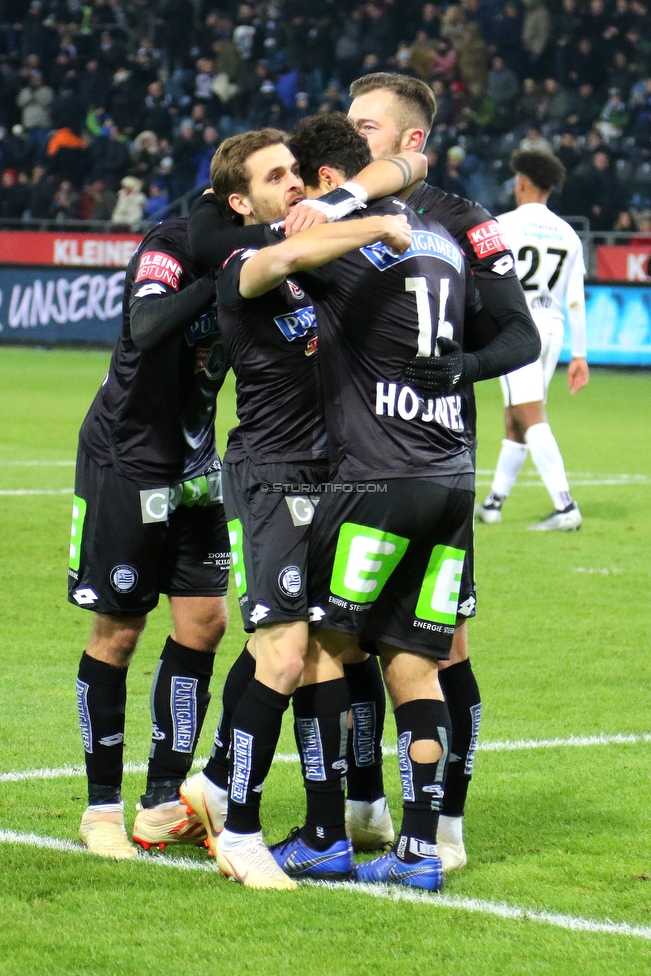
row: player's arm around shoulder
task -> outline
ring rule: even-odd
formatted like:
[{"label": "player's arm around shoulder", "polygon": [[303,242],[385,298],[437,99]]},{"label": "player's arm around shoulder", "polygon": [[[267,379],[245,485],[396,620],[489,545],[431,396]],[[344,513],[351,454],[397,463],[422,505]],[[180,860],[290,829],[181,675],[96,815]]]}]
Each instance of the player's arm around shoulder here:
[{"label": "player's arm around shoulder", "polygon": [[411,230],[406,216],[389,214],[333,223],[311,228],[275,245],[259,250],[244,263],[241,269],[239,281],[239,294],[246,299],[258,297],[278,286],[289,275],[295,272],[313,270],[342,256],[349,251],[380,241],[397,253],[404,253],[411,244]]}]

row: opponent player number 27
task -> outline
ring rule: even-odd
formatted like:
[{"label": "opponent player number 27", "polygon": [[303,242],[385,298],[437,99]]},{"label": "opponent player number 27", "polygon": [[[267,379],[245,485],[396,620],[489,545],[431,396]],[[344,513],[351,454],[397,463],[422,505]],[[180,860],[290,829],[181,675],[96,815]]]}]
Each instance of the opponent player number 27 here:
[{"label": "opponent player number 27", "polygon": [[[426,277],[405,278],[405,291],[415,293],[418,321],[418,347],[417,356],[424,357],[439,356],[439,352],[435,341],[434,350],[432,354],[432,320],[427,282]],[[449,278],[441,278],[440,283],[440,289],[439,310],[436,337],[453,338],[453,329],[451,324],[445,321],[446,308],[449,295],[450,282]]]}]

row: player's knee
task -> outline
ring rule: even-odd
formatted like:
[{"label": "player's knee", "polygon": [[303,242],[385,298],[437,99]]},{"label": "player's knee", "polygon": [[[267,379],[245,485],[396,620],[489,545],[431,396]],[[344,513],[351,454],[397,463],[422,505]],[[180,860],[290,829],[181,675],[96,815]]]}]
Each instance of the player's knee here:
[{"label": "player's knee", "polygon": [[94,624],[90,640],[86,652],[89,656],[105,662],[116,667],[128,667],[145,625],[146,617],[140,617],[121,620],[109,619],[97,615]]},{"label": "player's knee", "polygon": [[431,739],[419,739],[412,743],[409,750],[409,756],[413,762],[424,764],[430,764],[438,762],[442,755],[443,751],[441,744],[435,740]]}]

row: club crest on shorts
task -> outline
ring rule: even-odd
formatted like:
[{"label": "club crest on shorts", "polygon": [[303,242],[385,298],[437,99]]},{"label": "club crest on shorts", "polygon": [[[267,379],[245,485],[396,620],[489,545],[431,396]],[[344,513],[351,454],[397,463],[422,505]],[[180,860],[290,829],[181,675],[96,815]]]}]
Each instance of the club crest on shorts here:
[{"label": "club crest on shorts", "polygon": [[281,591],[288,597],[299,597],[302,587],[302,576],[300,570],[297,566],[289,566],[280,571],[278,578],[278,585]]},{"label": "club crest on shorts", "polygon": [[138,581],[138,573],[134,568],[127,565],[119,565],[112,570],[109,577],[111,585],[118,593],[128,594],[135,589]]}]

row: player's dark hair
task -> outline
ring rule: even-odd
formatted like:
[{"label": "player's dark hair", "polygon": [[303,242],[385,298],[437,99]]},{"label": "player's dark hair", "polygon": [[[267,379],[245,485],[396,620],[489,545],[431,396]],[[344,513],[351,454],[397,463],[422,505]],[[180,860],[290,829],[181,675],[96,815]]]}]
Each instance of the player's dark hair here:
[{"label": "player's dark hair", "polygon": [[548,193],[562,185],[565,179],[566,171],[564,166],[559,159],[548,152],[535,150],[516,150],[511,156],[510,165],[513,172],[527,177],[533,184],[537,188],[543,192]]},{"label": "player's dark hair", "polygon": [[228,209],[228,197],[233,193],[245,194],[249,189],[250,173],[246,164],[249,157],[256,152],[269,146],[287,143],[288,137],[285,132],[272,128],[264,128],[259,130],[251,131],[233,136],[223,141],[215,152],[210,165],[210,180],[219,206],[225,213]]},{"label": "player's dark hair", "polygon": [[350,87],[350,93],[353,98],[378,90],[385,90],[394,94],[400,103],[400,116],[399,121],[402,131],[408,128],[424,128],[426,138],[431,130],[436,112],[436,99],[429,86],[423,80],[399,74],[384,72],[376,72],[362,77],[353,81]]},{"label": "player's dark hair", "polygon": [[371,162],[372,158],[368,143],[357,131],[353,123],[341,112],[311,116],[300,121],[289,136],[289,147],[300,164],[300,174],[306,186],[319,187],[319,168],[323,165],[332,167],[342,172],[346,179],[352,178]]}]

